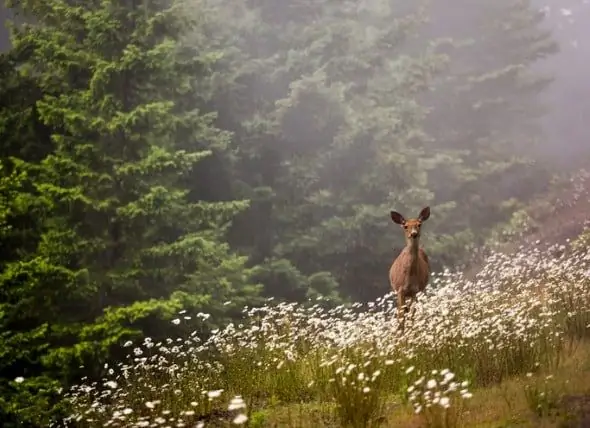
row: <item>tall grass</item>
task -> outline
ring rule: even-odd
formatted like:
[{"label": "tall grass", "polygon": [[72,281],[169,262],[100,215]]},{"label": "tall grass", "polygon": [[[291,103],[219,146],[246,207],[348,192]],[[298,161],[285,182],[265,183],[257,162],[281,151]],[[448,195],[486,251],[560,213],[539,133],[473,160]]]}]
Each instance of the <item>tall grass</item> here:
[{"label": "tall grass", "polygon": [[590,255],[581,249],[564,251],[554,259],[555,247],[545,252],[523,249],[514,257],[494,253],[476,279],[468,282],[460,274],[444,273],[435,276],[427,292],[418,302],[415,315],[403,336],[398,333],[394,299],[389,295],[368,304],[325,309],[319,304],[302,305],[282,303],[244,309],[244,321],[214,332],[204,343],[194,336],[170,339],[157,344],[147,338],[143,343],[126,344],[130,350],[128,360],[113,368],[102,382],[90,384],[83,382],[67,393],[75,411],[69,420],[79,426],[205,426],[219,420],[228,425],[245,424],[263,409],[295,403],[325,403],[342,426],[360,427],[377,426],[383,423],[386,404],[391,401],[411,404],[430,427],[450,427],[459,425],[463,403],[472,395],[468,389],[497,383],[510,376],[536,372],[540,366],[558,367],[564,353],[570,352],[578,341],[588,337],[590,322]]}]

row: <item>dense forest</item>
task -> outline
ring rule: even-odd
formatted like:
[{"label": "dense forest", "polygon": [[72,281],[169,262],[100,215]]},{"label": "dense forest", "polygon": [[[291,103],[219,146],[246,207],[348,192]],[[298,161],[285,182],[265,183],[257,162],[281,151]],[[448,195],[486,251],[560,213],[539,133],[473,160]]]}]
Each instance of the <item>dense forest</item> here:
[{"label": "dense forest", "polygon": [[142,336],[165,338],[178,311],[210,314],[207,325],[212,328],[239,316],[243,307],[260,304],[266,298],[301,302],[322,295],[338,303],[369,300],[388,292],[387,267],[403,244],[402,234],[392,224],[388,212],[394,208],[411,217],[428,204],[433,212],[422,238],[435,269],[466,262],[474,250],[505,229],[528,200],[545,191],[553,175],[552,164],[536,155],[547,141],[539,121],[546,110],[542,96],[553,77],[536,72],[535,63],[557,52],[558,46],[543,24],[544,14],[524,0],[458,1],[452,9],[441,3],[394,0],[249,0],[239,3],[227,0],[24,0],[6,2],[18,18],[10,27],[12,48],[0,56],[0,418],[5,426],[46,426],[48,420],[65,412],[59,391],[82,376],[101,377],[106,362],[119,357],[121,343]]}]

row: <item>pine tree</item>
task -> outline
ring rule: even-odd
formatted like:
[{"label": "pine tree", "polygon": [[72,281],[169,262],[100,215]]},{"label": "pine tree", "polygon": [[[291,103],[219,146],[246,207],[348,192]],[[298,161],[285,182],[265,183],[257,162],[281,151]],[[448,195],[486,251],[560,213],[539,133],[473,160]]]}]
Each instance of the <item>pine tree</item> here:
[{"label": "pine tree", "polygon": [[[33,184],[28,165],[40,161],[51,149],[50,132],[39,120],[35,104],[39,96],[39,88],[31,76],[19,73],[17,66],[25,52],[14,50],[0,56],[0,139],[2,150],[0,161],[0,377],[0,418],[5,426],[23,426],[25,422],[38,426],[43,426],[58,399],[55,394],[60,385],[55,379],[48,378],[40,371],[23,386],[14,380],[28,372],[28,368],[38,363],[46,349],[43,325],[36,324],[32,315],[36,311],[31,297],[24,302],[18,301],[28,286],[25,276],[10,271],[24,259],[30,259],[35,251],[42,233],[45,213],[52,208],[50,200],[32,192]],[[28,306],[27,312],[20,312],[24,306]]]},{"label": "pine tree", "polygon": [[[2,266],[0,280],[3,336],[7,341],[1,370],[26,380],[9,388],[6,408],[15,421],[46,425],[52,403],[41,399],[24,408],[21,395],[44,388],[39,379],[54,379],[66,384],[80,374],[100,375],[104,361],[125,341],[142,333],[155,338],[174,333],[171,321],[180,309],[212,312],[220,317],[233,307],[222,304],[231,300],[237,307],[258,293],[244,266],[245,258],[232,254],[223,239],[234,215],[248,206],[245,201],[215,201],[199,199],[200,194],[187,188],[187,181],[196,176],[212,174],[202,162],[213,154],[223,158],[231,135],[213,126],[214,115],[201,112],[195,105],[204,104],[197,91],[205,86],[212,66],[219,56],[214,52],[199,52],[179,43],[187,29],[194,25],[179,1],[77,2],[27,0],[18,4],[22,12],[36,23],[15,29],[12,36],[13,52],[18,52],[17,79],[32,81],[38,90],[34,103],[33,118],[50,130],[51,148],[38,160],[14,152],[13,163],[29,182],[22,189],[2,188],[3,205],[16,206],[15,191],[25,199],[45,202],[39,213],[40,230],[33,248]],[[48,393],[57,384],[44,384]]]},{"label": "pine tree", "polygon": [[465,255],[482,244],[490,229],[509,218],[512,212],[529,198],[546,189],[550,177],[547,170],[538,163],[535,155],[542,152],[539,148],[545,143],[540,121],[545,111],[542,95],[551,83],[552,78],[537,71],[534,64],[556,52],[557,46],[549,30],[543,28],[543,15],[527,0],[504,0],[491,3],[467,1],[456,4],[462,12],[458,15],[448,8],[433,4],[429,29],[425,31],[425,37],[451,37],[456,45],[447,49],[450,58],[448,71],[437,81],[434,90],[425,102],[432,109],[425,124],[433,139],[430,150],[446,150],[454,154],[455,168],[438,169],[431,172],[429,184],[437,195],[437,202],[451,202],[446,232],[439,244],[448,248],[454,256]]}]

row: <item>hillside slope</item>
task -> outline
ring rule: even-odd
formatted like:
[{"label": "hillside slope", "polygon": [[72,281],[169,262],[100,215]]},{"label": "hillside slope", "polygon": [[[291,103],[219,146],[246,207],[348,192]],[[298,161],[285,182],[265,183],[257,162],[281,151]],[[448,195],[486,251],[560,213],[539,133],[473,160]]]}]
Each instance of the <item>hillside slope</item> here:
[{"label": "hillside slope", "polygon": [[[477,281],[471,282],[451,273],[434,274],[432,285],[416,304],[416,311],[403,336],[399,333],[394,299],[389,296],[352,307],[326,305],[319,299],[306,305],[268,302],[264,307],[243,309],[244,321],[215,331],[205,344],[187,330],[199,328],[199,315],[178,314],[179,335],[164,343],[129,343],[129,360],[109,370],[100,384],[80,384],[66,394],[73,404],[76,426],[228,426],[249,423],[251,427],[480,427],[584,427],[589,414],[590,380],[590,255],[586,249],[565,248],[557,254],[536,247],[510,255],[498,253],[489,259]],[[583,206],[581,197],[561,198],[564,210]],[[560,204],[556,203],[554,213],[568,225],[579,220],[577,216],[561,217]]]},{"label": "hillside slope", "polygon": [[553,252],[561,250],[554,245],[565,243],[580,236],[590,224],[590,171],[582,169],[566,179],[562,179],[553,185],[551,189],[547,194],[533,202],[521,213],[525,220],[519,231],[503,238],[475,257],[465,270],[465,278],[472,280],[486,263],[486,258],[491,253],[513,254],[524,249],[534,248],[545,250],[554,247]]}]

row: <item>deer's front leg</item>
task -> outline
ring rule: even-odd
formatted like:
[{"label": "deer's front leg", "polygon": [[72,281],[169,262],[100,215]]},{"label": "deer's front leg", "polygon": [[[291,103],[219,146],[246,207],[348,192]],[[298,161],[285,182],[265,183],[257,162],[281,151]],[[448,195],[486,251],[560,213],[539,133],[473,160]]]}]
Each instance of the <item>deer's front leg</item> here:
[{"label": "deer's front leg", "polygon": [[398,323],[398,327],[402,333],[404,332],[405,324],[405,312],[406,308],[405,303],[405,297],[402,290],[399,290],[397,296],[397,311]]},{"label": "deer's front leg", "polygon": [[416,296],[413,296],[411,300],[409,305],[410,311],[410,318],[413,319],[416,309],[416,304],[418,299],[416,294]]},{"label": "deer's front leg", "polygon": [[415,313],[416,310],[417,296],[412,296],[409,300],[409,301],[407,305],[407,316],[413,325]]}]

